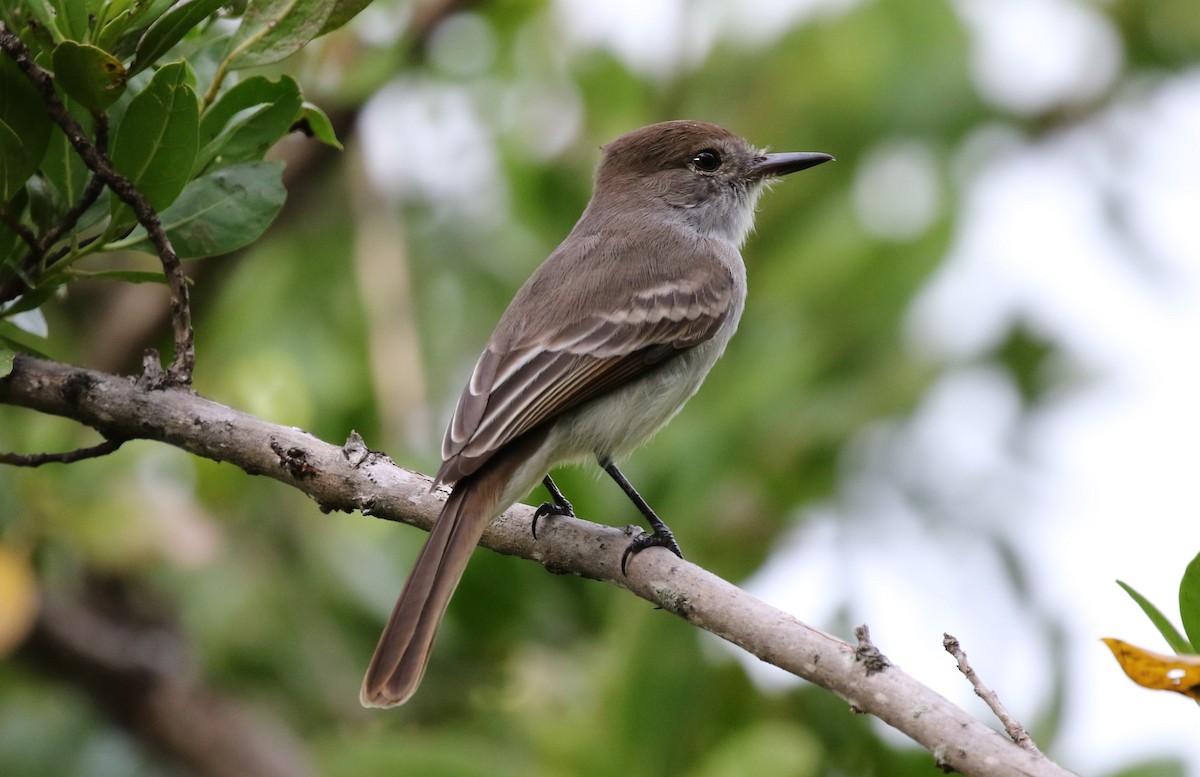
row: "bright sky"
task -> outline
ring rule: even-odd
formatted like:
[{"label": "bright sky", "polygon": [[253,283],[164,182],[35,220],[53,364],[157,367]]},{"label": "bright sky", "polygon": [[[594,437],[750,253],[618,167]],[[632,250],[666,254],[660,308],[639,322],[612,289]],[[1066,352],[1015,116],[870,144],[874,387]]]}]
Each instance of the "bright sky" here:
[{"label": "bright sky", "polygon": [[[1138,758],[1178,755],[1200,776],[1200,723],[1195,704],[1181,697],[1142,690],[1123,677],[1099,637],[1114,636],[1167,653],[1164,642],[1113,580],[1123,578],[1175,618],[1178,577],[1200,546],[1195,489],[1200,418],[1200,265],[1195,238],[1200,212],[1200,70],[1144,81],[1084,125],[1033,141],[1002,125],[981,128],[955,152],[952,192],[940,188],[935,155],[918,140],[896,137],[856,161],[856,202],[863,230],[900,242],[916,236],[956,197],[962,218],[944,263],[910,310],[909,342],[914,351],[951,365],[914,414],[863,430],[846,455],[843,491],[827,504],[809,509],[808,519],[746,585],[755,594],[819,626],[847,607],[853,623],[867,622],[880,649],[911,674],[984,719],[990,719],[940,647],[943,630],[958,636],[977,670],[1018,717],[1032,723],[1048,701],[1049,678],[1065,671],[1069,683],[1063,730],[1053,756],[1084,775],[1112,772]],[[972,38],[972,74],[980,94],[1000,109],[1021,114],[1095,97],[1110,86],[1124,60],[1119,37],[1093,6],[1081,0],[962,0],[955,5]],[[371,169],[383,190],[411,189],[489,219],[504,217],[498,166],[468,92],[400,80],[369,105],[361,125]],[[606,46],[643,74],[662,75],[704,57],[720,35],[762,40],[811,15],[842,13],[854,0],[628,0],[629,14],[583,0],[557,0],[565,47]],[[1007,375],[978,361],[1017,324],[1053,343],[1063,356],[1051,367],[1057,389],[1032,417],[1024,414]],[[530,115],[541,136],[567,144],[577,130],[581,111],[569,88],[542,87]],[[1010,573],[994,549],[997,538],[1020,560],[1034,594],[1022,600],[997,581]],[[479,72],[488,66],[487,33],[466,22],[432,47],[461,45],[477,53]],[[1047,622],[1061,627],[1066,666],[1048,664]],[[791,681],[752,662],[750,670],[768,685]],[[449,156],[464,174],[441,175]],[[414,134],[398,143],[397,127]]]}]

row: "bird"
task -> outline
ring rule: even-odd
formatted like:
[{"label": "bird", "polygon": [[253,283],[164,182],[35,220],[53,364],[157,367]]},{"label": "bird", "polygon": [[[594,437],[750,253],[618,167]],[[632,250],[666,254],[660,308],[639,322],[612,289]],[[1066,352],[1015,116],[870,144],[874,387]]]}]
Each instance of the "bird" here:
[{"label": "bird", "polygon": [[360,701],[366,707],[394,707],[412,698],[424,674],[439,626],[472,553],[488,524],[542,482],[552,497],[535,511],[533,533],[540,517],[574,514],[574,509],[550,476],[552,468],[594,458],[635,504],[653,530],[636,536],[623,551],[620,568],[644,549],[660,545],[683,558],[675,537],[614,463],[659,431],[698,389],[734,334],[745,306],[747,282],[740,247],[751,230],[757,202],[768,181],[833,160],[829,154],[810,152],[766,153],[730,130],[705,122],[678,119],[634,129],[603,146],[590,201],[568,236],[522,285],[499,320],[461,394],[442,442],[442,463],[433,484],[452,488],[382,633],[361,687]]}]

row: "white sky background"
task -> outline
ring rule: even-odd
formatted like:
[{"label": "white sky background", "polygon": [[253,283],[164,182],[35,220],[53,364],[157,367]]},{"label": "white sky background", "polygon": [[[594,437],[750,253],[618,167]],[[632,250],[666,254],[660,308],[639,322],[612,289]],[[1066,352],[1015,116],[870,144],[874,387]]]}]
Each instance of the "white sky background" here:
[{"label": "white sky background", "polygon": [[[1169,653],[1150,623],[1113,581],[1121,577],[1155,602],[1178,623],[1177,586],[1185,565],[1200,548],[1196,491],[1200,418],[1200,69],[1126,91],[1112,107],[1081,126],[1031,142],[1006,126],[983,127],[954,154],[954,191],[941,191],[933,154],[917,140],[893,139],[856,161],[856,201],[863,229],[898,242],[918,236],[948,200],[959,199],[959,227],[943,264],[910,310],[909,343],[916,352],[951,365],[912,415],[866,429],[849,448],[841,494],[817,508],[745,587],[811,623],[828,623],[844,606],[855,623],[867,622],[880,649],[908,672],[985,720],[989,718],[940,646],[943,630],[958,636],[976,668],[1018,717],[1031,723],[1046,703],[1051,671],[1042,623],[1058,623],[1065,632],[1069,696],[1054,758],[1082,774],[1108,773],[1141,758],[1179,756],[1200,776],[1200,710],[1184,697],[1141,690],[1123,676],[1099,637],[1112,636]],[[1032,113],[1101,95],[1121,70],[1120,40],[1105,18],[1082,0],[961,0],[956,7],[972,38],[972,75],[983,98],[1013,114]],[[363,115],[362,134],[374,181],[394,195],[417,190],[475,213],[503,219],[504,197],[485,122],[475,113],[470,92],[399,81],[372,101]],[[557,0],[565,48],[605,46],[645,75],[663,75],[703,59],[720,36],[763,41],[810,15],[839,13],[854,0],[622,0],[629,13],[585,0]],[[1057,390],[1032,417],[1023,414],[1008,375],[978,362],[1017,323],[1056,345],[1063,357],[1054,367]],[[526,118],[564,146],[577,131],[581,109],[567,84],[550,84],[539,94],[544,110]],[[1031,604],[995,582],[1006,574],[990,538],[1006,542],[1031,577]],[[490,62],[485,37],[468,21],[444,43],[483,52],[474,66],[483,74]],[[751,660],[751,672],[766,685],[794,681]],[[452,156],[462,175],[438,175]],[[443,191],[451,178],[467,189]],[[415,134],[398,143],[398,126]]]}]

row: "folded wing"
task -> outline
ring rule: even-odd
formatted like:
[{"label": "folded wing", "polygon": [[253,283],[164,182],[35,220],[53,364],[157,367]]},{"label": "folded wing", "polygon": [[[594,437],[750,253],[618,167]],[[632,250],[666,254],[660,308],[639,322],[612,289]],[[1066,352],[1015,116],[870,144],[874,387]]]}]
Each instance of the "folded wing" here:
[{"label": "folded wing", "polygon": [[726,266],[714,260],[694,262],[683,275],[664,279],[648,278],[642,289],[611,304],[597,305],[581,298],[578,305],[558,309],[580,311],[550,331],[540,325],[496,334],[478,361],[442,442],[444,462],[437,481],[452,483],[480,468],[499,448],[541,424],[621,386],[654,367],[713,337],[732,310],[736,286]]}]

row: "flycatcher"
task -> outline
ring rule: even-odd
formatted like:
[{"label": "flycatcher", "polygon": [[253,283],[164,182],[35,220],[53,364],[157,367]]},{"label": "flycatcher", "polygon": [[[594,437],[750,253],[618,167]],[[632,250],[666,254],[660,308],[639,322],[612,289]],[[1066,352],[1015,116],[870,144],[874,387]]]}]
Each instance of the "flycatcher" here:
[{"label": "flycatcher", "polygon": [[621,557],[622,571],[631,555],[656,545],[682,556],[673,535],[613,463],[656,433],[694,394],[736,330],[746,299],[746,272],[739,249],[753,225],[756,202],[767,180],[818,165],[834,158],[823,153],[764,153],[722,127],[691,121],[671,121],[634,130],[605,146],[591,201],[567,238],[523,285],[499,321],[462,394],[442,444],[443,463],[434,481],[453,488],[387,623],[365,677],[360,696],[363,706],[391,707],[411,698],[425,671],[437,629],[472,552],[488,524],[542,480],[554,500],[539,507],[534,520],[549,514],[573,515],[572,507],[548,476],[551,468],[593,456],[634,502],[654,530],[634,538]]}]

